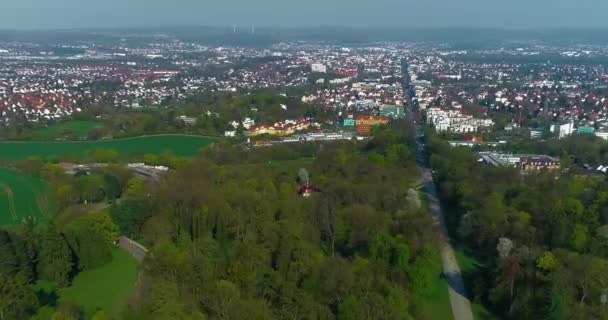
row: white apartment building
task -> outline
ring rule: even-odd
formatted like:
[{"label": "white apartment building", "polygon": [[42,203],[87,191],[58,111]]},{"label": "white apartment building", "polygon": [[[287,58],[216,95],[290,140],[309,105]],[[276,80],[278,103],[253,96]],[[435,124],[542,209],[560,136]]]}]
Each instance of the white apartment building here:
[{"label": "white apartment building", "polygon": [[594,135],[604,140],[608,140],[608,131],[596,131],[595,130]]},{"label": "white apartment building", "polygon": [[327,73],[327,66],[323,64],[317,63],[313,63],[312,65],[311,63],[311,68],[312,72],[325,73]]},{"label": "white apartment building", "polygon": [[427,122],[435,127],[438,132],[449,131],[460,133],[471,133],[476,132],[481,128],[490,127],[495,123],[490,119],[483,119],[475,118],[469,115],[464,115],[458,110],[445,110],[438,108],[429,108],[427,111]]},{"label": "white apartment building", "polygon": [[555,124],[551,125],[550,130],[551,133],[558,133],[560,139],[564,138],[571,135],[574,131],[574,122],[571,121],[566,123],[560,124]]}]

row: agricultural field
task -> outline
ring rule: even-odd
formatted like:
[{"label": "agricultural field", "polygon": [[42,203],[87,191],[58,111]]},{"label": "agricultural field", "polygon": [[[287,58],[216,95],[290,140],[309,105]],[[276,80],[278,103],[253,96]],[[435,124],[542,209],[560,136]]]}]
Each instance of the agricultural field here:
[{"label": "agricultural field", "polygon": [[79,139],[86,138],[90,130],[100,125],[100,122],[92,121],[70,120],[52,124],[46,127],[37,128],[26,134],[25,137],[32,140],[42,140],[46,141],[60,139]]},{"label": "agricultural field", "polygon": [[76,158],[84,156],[88,152],[99,148],[115,150],[122,156],[139,155],[148,153],[157,154],[167,151],[169,151],[178,156],[195,156],[201,148],[213,142],[215,138],[210,137],[187,135],[154,135],[150,136],[145,136],[112,140],[90,141],[45,142],[31,141],[0,141],[0,159],[9,160],[19,160],[34,156],[46,158],[70,156]]},{"label": "agricultural field", "polygon": [[31,216],[36,218],[37,222],[43,222],[47,221],[54,215],[56,208],[56,204],[50,193],[49,187],[46,182],[23,173],[6,168],[0,168],[0,226],[5,226],[18,224],[22,222],[24,218]]}]

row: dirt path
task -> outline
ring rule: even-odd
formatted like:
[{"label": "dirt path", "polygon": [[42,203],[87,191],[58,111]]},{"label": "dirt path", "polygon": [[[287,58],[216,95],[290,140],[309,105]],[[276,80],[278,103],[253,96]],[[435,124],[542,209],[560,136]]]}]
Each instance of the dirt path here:
[{"label": "dirt path", "polygon": [[7,185],[3,183],[0,183],[0,188],[3,189],[7,196],[7,199],[9,208],[9,212],[13,220],[17,221],[18,219],[17,215],[14,201],[14,197],[12,189]]},{"label": "dirt path", "polygon": [[433,215],[434,222],[440,231],[440,249],[444,275],[447,278],[449,294],[454,320],[473,320],[474,318],[470,302],[466,294],[466,290],[460,269],[455,256],[454,250],[450,241],[440,203],[438,199],[430,168],[423,168],[423,175],[425,186],[428,196],[429,207]]}]

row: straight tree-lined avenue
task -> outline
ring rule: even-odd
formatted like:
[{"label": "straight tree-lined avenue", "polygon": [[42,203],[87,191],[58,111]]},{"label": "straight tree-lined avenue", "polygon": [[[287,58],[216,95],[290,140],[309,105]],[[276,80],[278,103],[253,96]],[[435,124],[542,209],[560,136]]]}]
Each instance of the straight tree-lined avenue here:
[{"label": "straight tree-lined avenue", "polygon": [[451,244],[445,223],[440,203],[437,197],[436,190],[433,180],[430,168],[424,168],[423,173],[424,183],[431,212],[432,212],[434,221],[439,231],[440,251],[442,262],[444,276],[447,277],[449,294],[453,315],[455,320],[474,320],[470,302],[466,295],[466,290],[459,265],[456,259],[454,250]]},{"label": "straight tree-lined avenue", "polygon": [[405,100],[410,102],[407,107],[407,116],[416,131],[417,159],[422,171],[422,184],[426,191],[429,208],[433,216],[434,223],[438,232],[439,248],[442,262],[443,274],[448,283],[448,288],[451,307],[454,320],[473,320],[474,318],[470,302],[466,294],[466,290],[462,274],[455,255],[447,229],[443,213],[434,182],[432,172],[427,157],[427,151],[421,127],[419,125],[421,119],[420,115],[411,99],[416,94],[409,88],[409,79],[407,65],[403,63],[403,91],[405,95]]}]

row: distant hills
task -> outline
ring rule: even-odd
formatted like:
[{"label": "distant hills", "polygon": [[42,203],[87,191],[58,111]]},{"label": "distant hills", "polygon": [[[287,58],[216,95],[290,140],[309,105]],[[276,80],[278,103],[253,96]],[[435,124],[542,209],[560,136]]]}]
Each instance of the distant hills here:
[{"label": "distant hills", "polygon": [[15,41],[47,44],[64,43],[116,43],[127,40],[147,42],[154,39],[170,37],[186,41],[210,45],[267,46],[284,41],[324,41],[340,44],[358,44],[387,41],[401,41],[442,43],[462,47],[493,47],[501,43],[519,43],[540,42],[550,44],[608,44],[608,29],[510,29],[448,28],[378,28],[332,27],[297,28],[259,27],[252,31],[252,26],[226,27],[175,27],[153,28],[60,30],[38,31],[0,30],[0,42]]}]

